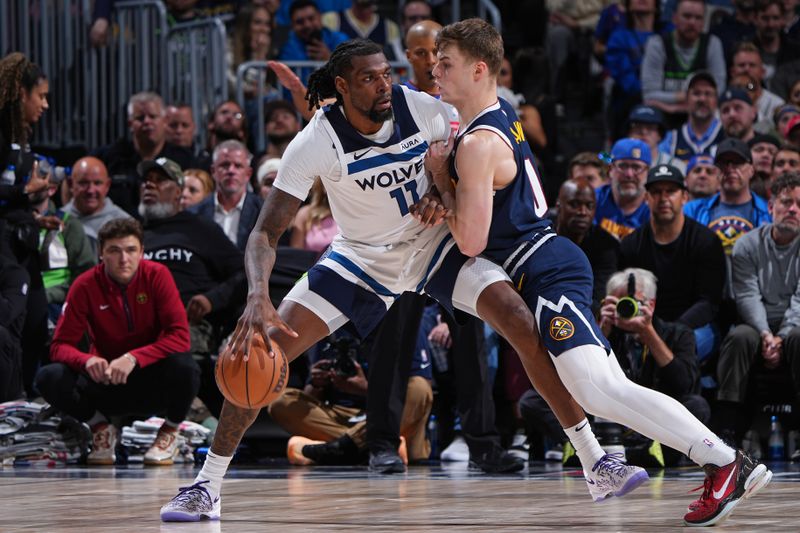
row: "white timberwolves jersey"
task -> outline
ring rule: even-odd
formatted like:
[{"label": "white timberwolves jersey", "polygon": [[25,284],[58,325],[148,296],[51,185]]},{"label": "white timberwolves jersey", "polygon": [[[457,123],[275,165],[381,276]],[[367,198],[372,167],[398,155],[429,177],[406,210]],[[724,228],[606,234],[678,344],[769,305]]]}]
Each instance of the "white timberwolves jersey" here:
[{"label": "white timberwolves jersey", "polygon": [[424,168],[424,155],[432,142],[447,139],[450,128],[450,118],[443,104],[425,93],[414,92],[400,86],[393,86],[392,93],[394,120],[387,121],[375,135],[363,136],[347,122],[338,104],[318,110],[311,121],[290,144],[283,158],[274,186],[304,201],[316,176],[321,178],[328,195],[332,213],[345,240],[369,246],[388,246],[413,240],[426,229],[409,214],[409,208],[431,187]]}]

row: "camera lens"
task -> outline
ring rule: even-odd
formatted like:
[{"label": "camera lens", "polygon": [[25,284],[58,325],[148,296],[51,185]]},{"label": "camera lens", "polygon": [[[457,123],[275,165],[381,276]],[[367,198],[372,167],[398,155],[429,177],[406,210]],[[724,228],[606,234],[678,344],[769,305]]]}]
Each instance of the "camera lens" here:
[{"label": "camera lens", "polygon": [[616,313],[621,318],[629,319],[635,317],[639,312],[639,305],[637,301],[630,297],[624,297],[619,299],[616,305]]}]

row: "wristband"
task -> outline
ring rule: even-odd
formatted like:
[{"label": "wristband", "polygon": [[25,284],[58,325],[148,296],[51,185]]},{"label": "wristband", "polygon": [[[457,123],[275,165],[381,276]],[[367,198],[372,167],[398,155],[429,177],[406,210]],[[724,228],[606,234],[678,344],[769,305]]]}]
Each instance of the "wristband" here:
[{"label": "wristband", "polygon": [[132,355],[130,353],[126,353],[122,355],[124,357],[133,363],[134,367],[138,366],[138,362],[136,358]]}]

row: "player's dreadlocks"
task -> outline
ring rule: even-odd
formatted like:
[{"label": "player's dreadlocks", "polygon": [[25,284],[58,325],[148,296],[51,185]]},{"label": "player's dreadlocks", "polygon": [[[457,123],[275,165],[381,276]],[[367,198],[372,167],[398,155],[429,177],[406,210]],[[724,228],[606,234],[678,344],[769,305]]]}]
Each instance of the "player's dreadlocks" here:
[{"label": "player's dreadlocks", "polygon": [[20,89],[30,92],[38,83],[46,78],[39,66],[29,61],[22,53],[15,52],[9,54],[0,60],[0,124],[7,141],[12,141],[22,146],[27,143],[28,127],[24,124],[20,99]]},{"label": "player's dreadlocks", "polygon": [[339,45],[332,53],[327,63],[312,73],[309,78],[306,99],[309,103],[309,111],[320,107],[320,101],[336,96],[337,102],[342,103],[341,96],[335,89],[335,77],[344,76],[352,67],[352,58],[383,53],[383,47],[369,40],[363,39],[353,39]]}]

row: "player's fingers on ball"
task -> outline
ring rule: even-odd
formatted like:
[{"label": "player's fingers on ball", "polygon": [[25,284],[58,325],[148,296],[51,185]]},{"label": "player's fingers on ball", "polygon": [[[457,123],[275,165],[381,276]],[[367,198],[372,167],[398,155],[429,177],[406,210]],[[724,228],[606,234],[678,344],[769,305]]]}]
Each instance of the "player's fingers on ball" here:
[{"label": "player's fingers on ball", "polygon": [[291,336],[297,338],[299,334],[295,331],[287,324],[280,318],[275,325],[281,330],[285,333]]}]

